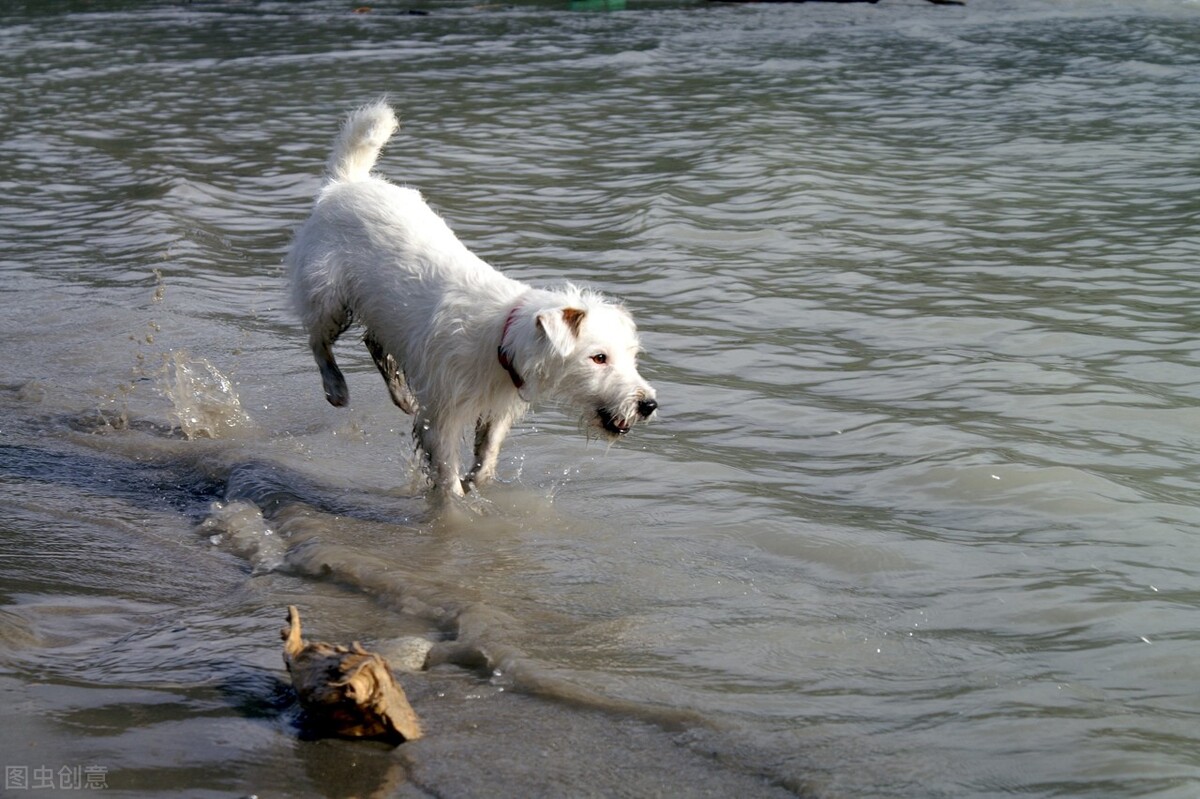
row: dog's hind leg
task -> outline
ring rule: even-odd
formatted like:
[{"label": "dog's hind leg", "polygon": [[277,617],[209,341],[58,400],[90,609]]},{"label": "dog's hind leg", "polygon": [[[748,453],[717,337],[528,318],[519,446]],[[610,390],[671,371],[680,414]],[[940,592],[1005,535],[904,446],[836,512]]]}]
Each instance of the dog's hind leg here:
[{"label": "dog's hind leg", "polygon": [[315,360],[319,368],[326,398],[330,404],[339,407],[347,405],[349,401],[349,392],[345,379],[334,358],[332,348],[338,337],[349,327],[351,320],[349,312],[343,309],[340,313],[327,319],[325,324],[311,331],[309,342]]},{"label": "dog's hind leg", "polygon": [[513,423],[513,419],[508,416],[495,419],[481,419],[477,422],[474,449],[474,465],[463,482],[464,490],[469,490],[485,484],[494,478],[501,446]]},{"label": "dog's hind leg", "polygon": [[349,394],[347,385],[343,375],[334,358],[332,351],[332,341],[323,338],[319,339],[314,338],[311,343],[313,353],[321,374],[325,396],[330,404],[337,407],[343,407],[349,403]]},{"label": "dog's hind leg", "polygon": [[403,411],[411,415],[416,413],[417,405],[415,398],[408,389],[404,375],[393,355],[385,352],[382,345],[368,332],[364,337],[364,342],[388,388],[393,403]]}]

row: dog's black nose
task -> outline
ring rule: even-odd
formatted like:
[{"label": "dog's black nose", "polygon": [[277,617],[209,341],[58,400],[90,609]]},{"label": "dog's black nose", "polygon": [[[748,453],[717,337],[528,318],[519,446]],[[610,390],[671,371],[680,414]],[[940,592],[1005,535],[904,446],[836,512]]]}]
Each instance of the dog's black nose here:
[{"label": "dog's black nose", "polygon": [[647,418],[653,414],[659,405],[656,400],[652,398],[649,399],[645,399],[638,402],[638,412],[643,418]]}]

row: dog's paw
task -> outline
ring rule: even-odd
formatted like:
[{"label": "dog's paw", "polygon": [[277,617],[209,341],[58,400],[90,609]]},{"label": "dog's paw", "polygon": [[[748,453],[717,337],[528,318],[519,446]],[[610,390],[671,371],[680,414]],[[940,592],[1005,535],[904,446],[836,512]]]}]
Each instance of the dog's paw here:
[{"label": "dog's paw", "polygon": [[348,388],[343,380],[340,385],[333,386],[325,385],[325,395],[328,402],[335,407],[346,407],[349,403],[349,395]]}]

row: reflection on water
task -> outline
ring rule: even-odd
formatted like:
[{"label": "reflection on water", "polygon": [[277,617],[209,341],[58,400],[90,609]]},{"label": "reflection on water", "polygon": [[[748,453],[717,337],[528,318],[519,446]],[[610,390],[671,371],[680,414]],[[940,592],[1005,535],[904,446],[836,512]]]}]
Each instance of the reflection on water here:
[{"label": "reflection on water", "polygon": [[[504,8],[440,2],[354,14],[331,2],[130,4],[66,11],[0,9],[0,68],[9,100],[0,119],[0,266],[9,312],[0,316],[0,479],[7,505],[0,527],[0,685],[10,699],[0,744],[6,766],[103,764],[111,787],[133,794],[554,795],[794,793],[836,796],[1187,795],[1196,785],[1194,539],[1200,369],[1195,333],[1197,62],[1200,22],[1190,4],[1155,0],[1120,7],[1014,0],[952,8],[905,4],[635,4],[602,14],[545,2]],[[509,439],[498,484],[461,519],[432,517],[423,498],[406,420],[391,406],[361,346],[343,345],[354,406],[330,409],[282,290],[281,253],[309,206],[341,115],[387,93],[404,121],[378,168],[394,180],[418,187],[474,250],[519,280],[587,282],[624,301],[638,318],[663,417],[609,449],[587,445],[567,414],[541,409]],[[374,643],[416,634],[434,642],[440,666],[403,682],[432,734],[400,750],[299,739],[276,640],[287,604],[299,605],[316,638]]]}]

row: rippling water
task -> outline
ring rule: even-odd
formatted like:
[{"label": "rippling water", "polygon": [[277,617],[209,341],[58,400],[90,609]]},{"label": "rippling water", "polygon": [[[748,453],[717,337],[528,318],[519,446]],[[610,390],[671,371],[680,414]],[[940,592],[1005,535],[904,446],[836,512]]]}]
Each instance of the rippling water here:
[{"label": "rippling water", "polygon": [[[0,10],[0,284],[6,312],[0,316],[0,621],[0,762],[66,789],[70,768],[92,766],[119,795],[439,795],[1194,796],[1200,787],[1197,645],[1200,237],[1200,3],[1009,0],[940,8],[922,3],[710,5],[629,1],[625,11],[592,14],[551,2],[486,7],[439,1],[353,13],[341,3],[102,3],[48,11],[31,2]],[[638,317],[663,417],[609,450],[585,443],[567,414],[538,410],[509,439],[498,485],[466,520],[429,515],[406,429],[360,347],[342,343],[352,408],[330,409],[282,290],[281,253],[309,206],[340,115],[386,93],[404,117],[380,170],[421,189],[467,243],[502,270],[535,284],[573,279],[623,299]],[[471,654],[402,679],[429,736],[395,750],[305,737],[285,682],[277,636],[287,604],[300,605],[310,636],[382,649],[415,634]]]}]

